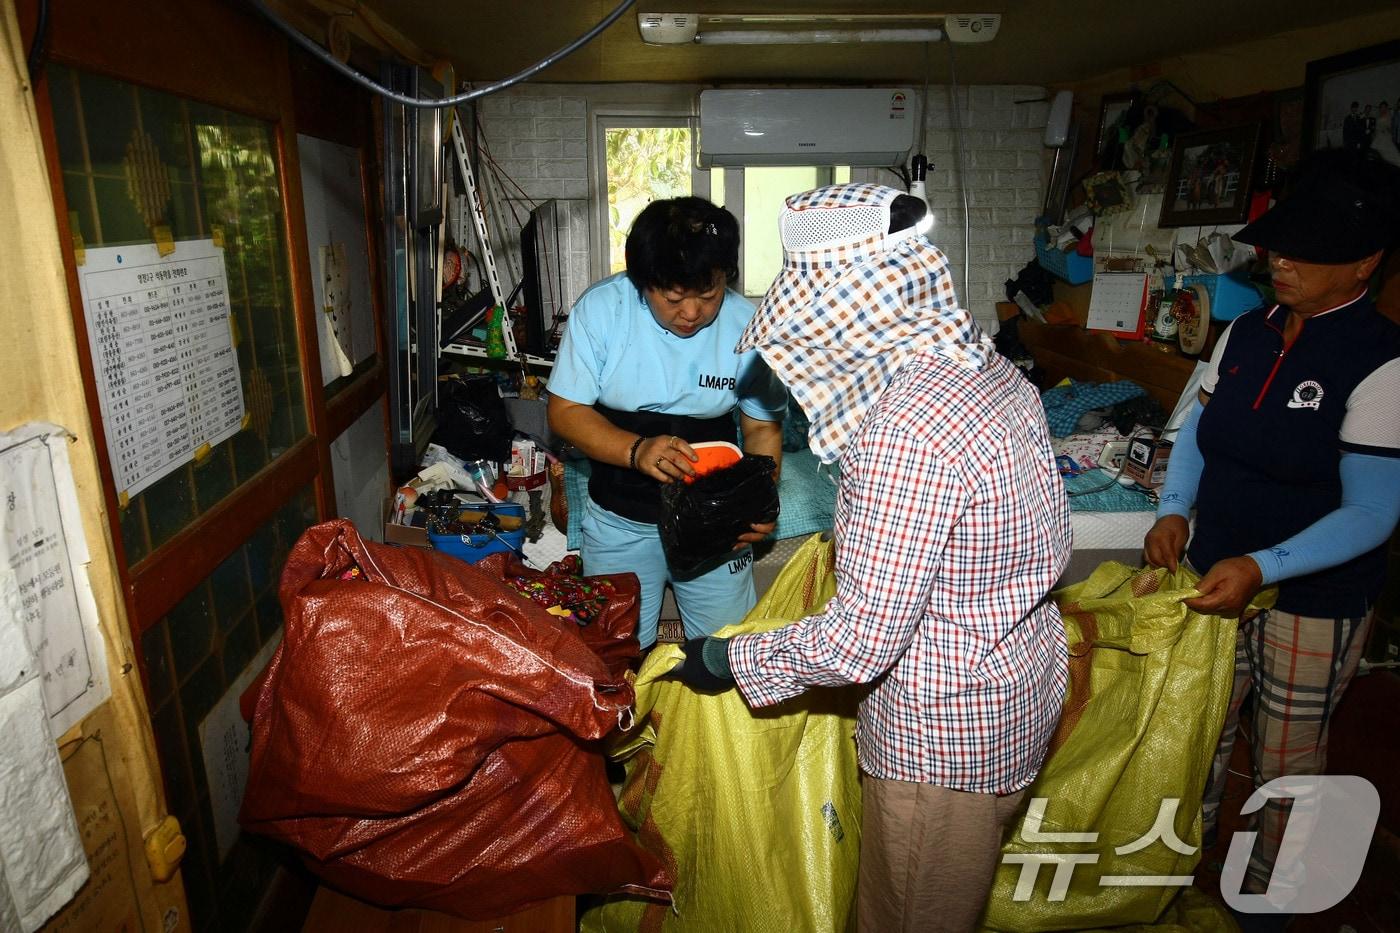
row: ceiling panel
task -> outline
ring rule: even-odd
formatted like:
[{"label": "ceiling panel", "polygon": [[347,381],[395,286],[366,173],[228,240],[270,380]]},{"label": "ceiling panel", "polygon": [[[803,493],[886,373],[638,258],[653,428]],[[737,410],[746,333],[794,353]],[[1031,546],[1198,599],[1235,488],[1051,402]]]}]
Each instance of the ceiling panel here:
[{"label": "ceiling panel", "polygon": [[[929,46],[900,44],[652,47],[640,42],[636,12],[843,13],[1003,12],[1001,32],[991,43],[953,47],[960,83],[1053,84],[1085,79],[1124,67],[1393,7],[1393,0],[1348,0],[1324,4],[1311,0],[1194,0],[1152,5],[1115,0],[1013,0],[961,9],[925,2],[884,4],[845,0],[748,0],[640,0],[598,39],[541,73],[535,80],[555,82],[607,82],[640,81],[722,83],[775,82],[869,82],[947,80],[950,48],[945,42]],[[461,78],[477,81],[499,80],[554,52],[601,20],[615,5],[605,0],[474,0],[470,2],[363,0],[364,4],[426,50],[453,61]]]}]

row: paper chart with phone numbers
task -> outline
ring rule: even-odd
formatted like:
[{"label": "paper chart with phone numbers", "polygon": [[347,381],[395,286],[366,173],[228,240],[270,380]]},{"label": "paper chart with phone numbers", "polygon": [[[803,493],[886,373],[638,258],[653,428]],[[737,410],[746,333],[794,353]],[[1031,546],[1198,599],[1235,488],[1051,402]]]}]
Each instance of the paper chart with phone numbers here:
[{"label": "paper chart with phone numbers", "polygon": [[78,273],[109,458],[118,495],[135,495],[208,448],[239,433],[246,412],[232,330],[223,249],[211,239],[177,242],[173,251],[163,257],[155,244],[87,249]]}]

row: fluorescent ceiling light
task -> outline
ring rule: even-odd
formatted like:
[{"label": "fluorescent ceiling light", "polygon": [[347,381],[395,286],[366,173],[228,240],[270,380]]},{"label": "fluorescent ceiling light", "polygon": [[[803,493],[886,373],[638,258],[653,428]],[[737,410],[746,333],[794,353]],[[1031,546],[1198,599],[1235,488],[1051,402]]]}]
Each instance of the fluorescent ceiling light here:
[{"label": "fluorescent ceiling light", "polygon": [[926,43],[947,40],[961,43],[990,41],[1000,26],[1000,14],[906,13],[854,13],[750,14],[728,13],[645,12],[637,14],[639,31],[644,42],[653,45],[735,45],[871,43]]},{"label": "fluorescent ceiling light", "polygon": [[704,45],[827,44],[862,43],[923,43],[940,41],[944,34],[939,28],[889,28],[885,29],[819,29],[783,30],[770,29],[705,31],[696,34],[694,42]]},{"label": "fluorescent ceiling light", "polygon": [[941,25],[950,14],[942,13],[863,14],[741,14],[701,13],[696,15],[701,22],[709,24],[734,23],[770,25],[800,25],[833,24],[846,25],[862,23],[887,25],[916,23]]}]

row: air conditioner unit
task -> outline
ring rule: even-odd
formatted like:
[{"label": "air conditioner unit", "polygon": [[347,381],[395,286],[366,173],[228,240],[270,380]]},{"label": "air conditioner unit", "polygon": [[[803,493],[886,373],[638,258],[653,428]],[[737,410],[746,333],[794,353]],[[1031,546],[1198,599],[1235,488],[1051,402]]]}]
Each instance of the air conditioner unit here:
[{"label": "air conditioner unit", "polygon": [[700,92],[699,166],[705,168],[718,166],[839,165],[888,167],[903,164],[912,146],[918,121],[916,95],[908,88],[842,88],[838,89],[713,89]]}]

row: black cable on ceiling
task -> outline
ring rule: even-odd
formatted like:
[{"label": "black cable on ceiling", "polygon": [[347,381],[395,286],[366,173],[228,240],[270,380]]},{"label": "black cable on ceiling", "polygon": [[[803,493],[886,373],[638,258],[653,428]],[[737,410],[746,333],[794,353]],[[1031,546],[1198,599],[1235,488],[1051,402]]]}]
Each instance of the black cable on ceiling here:
[{"label": "black cable on ceiling", "polygon": [[422,99],[401,94],[381,85],[338,60],[318,44],[275,14],[260,0],[249,0],[252,6],[296,43],[341,74],[376,94],[406,106],[424,109],[438,109],[458,105],[506,89],[531,77],[569,55],[611,26],[636,0],[622,0],[606,17],[584,34],[549,56],[505,79],[455,96],[438,99]]},{"label": "black cable on ceiling", "polygon": [[47,0],[39,0],[38,7],[36,29],[27,58],[27,68],[32,83],[40,80],[41,70],[47,49],[49,4]]}]

